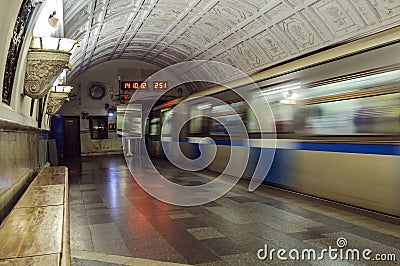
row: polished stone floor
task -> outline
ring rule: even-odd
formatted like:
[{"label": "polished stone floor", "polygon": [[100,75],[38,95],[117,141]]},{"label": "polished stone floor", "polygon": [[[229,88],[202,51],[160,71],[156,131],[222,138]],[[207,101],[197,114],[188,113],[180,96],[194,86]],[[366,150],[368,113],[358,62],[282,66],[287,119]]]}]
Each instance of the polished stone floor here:
[{"label": "polished stone floor", "polygon": [[[88,157],[66,163],[69,168],[69,194],[72,265],[175,265],[179,264],[202,265],[290,265],[322,265],[398,265],[400,258],[400,220],[395,218],[340,205],[263,185],[254,192],[247,191],[248,181],[242,181],[229,193],[214,202],[199,207],[183,207],[173,206],[159,201],[145,193],[132,178],[122,156],[103,157]],[[338,238],[345,238],[348,249],[372,249],[372,257],[377,254],[389,255],[394,254],[397,258],[397,262],[385,262],[358,260],[331,260],[326,255],[323,261],[307,260],[298,261],[291,259],[284,261],[278,259],[276,253],[273,260],[260,260],[257,256],[257,251],[267,245],[269,249],[286,249],[286,258],[291,249],[297,249],[300,253],[305,249],[314,249],[318,252],[329,247],[338,248],[337,243]],[[198,185],[209,181],[215,174],[210,172],[188,173],[173,167],[164,161],[155,161],[159,171],[175,182],[187,185]]]}]

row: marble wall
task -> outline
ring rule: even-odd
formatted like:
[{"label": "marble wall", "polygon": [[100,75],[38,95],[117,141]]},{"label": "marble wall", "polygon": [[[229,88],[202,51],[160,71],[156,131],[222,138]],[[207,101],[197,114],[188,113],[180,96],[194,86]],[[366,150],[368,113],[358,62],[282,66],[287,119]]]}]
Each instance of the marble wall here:
[{"label": "marble wall", "polygon": [[123,154],[122,139],[118,137],[116,132],[108,132],[108,139],[94,140],[91,139],[90,131],[81,131],[81,155],[84,156],[111,155],[109,154]]},{"label": "marble wall", "polygon": [[29,183],[39,170],[47,161],[47,137],[48,135],[46,131],[41,131],[33,127],[23,126],[8,121],[0,120],[0,203],[0,222],[4,219]]}]

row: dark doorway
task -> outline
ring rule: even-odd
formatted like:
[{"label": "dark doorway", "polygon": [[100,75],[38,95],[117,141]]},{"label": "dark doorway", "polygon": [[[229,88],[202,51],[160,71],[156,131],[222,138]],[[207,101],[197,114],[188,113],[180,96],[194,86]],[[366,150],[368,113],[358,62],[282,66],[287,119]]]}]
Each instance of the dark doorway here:
[{"label": "dark doorway", "polygon": [[63,153],[64,157],[79,157],[81,153],[80,136],[80,117],[78,116],[76,117],[63,117],[64,133],[64,144]]}]

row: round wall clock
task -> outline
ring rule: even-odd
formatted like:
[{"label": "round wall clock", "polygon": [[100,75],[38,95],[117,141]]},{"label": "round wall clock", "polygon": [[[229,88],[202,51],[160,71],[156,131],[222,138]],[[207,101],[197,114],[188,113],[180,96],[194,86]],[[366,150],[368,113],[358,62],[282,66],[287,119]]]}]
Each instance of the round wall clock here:
[{"label": "round wall clock", "polygon": [[94,83],[96,84],[92,84],[89,90],[89,94],[91,98],[97,100],[101,100],[105,95],[105,89],[104,85],[99,83]]}]

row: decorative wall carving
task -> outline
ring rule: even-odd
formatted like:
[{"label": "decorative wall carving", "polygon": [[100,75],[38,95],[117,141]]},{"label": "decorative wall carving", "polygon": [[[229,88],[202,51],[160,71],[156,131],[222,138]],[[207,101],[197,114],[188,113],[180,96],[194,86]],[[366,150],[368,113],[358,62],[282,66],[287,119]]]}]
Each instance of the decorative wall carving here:
[{"label": "decorative wall carving", "polygon": [[11,103],[12,91],[13,88],[15,75],[19,58],[21,51],[22,46],[25,38],[27,26],[29,22],[33,8],[34,7],[31,0],[24,0],[21,5],[19,12],[13,31],[13,37],[12,37],[8,52],[3,83],[2,98],[2,102],[8,105],[12,104]]},{"label": "decorative wall carving", "polygon": [[24,93],[30,97],[35,99],[39,99],[44,97],[49,91],[53,84],[56,79],[64,69],[68,66],[69,58],[71,54],[66,52],[33,51],[30,51],[28,54],[26,71],[25,78]]},{"label": "decorative wall carving", "polygon": [[59,110],[65,102],[70,100],[68,96],[68,93],[58,92],[50,92],[48,98],[47,109],[46,113],[50,115],[55,115]]},{"label": "decorative wall carving", "polygon": [[[263,67],[267,67],[296,57],[303,54],[391,27],[400,25],[400,0],[274,0],[151,0],[141,1],[121,0],[85,1],[65,0],[64,5],[67,37],[80,40],[92,53],[83,52],[73,55],[72,61],[76,67],[70,76],[72,79],[88,66],[92,66],[105,60],[124,58],[138,59],[164,67],[170,64],[193,59],[207,59],[230,63],[249,73],[253,73]],[[95,20],[102,11],[106,13],[104,20]],[[89,14],[82,16],[82,9]],[[104,43],[112,43],[112,49]],[[175,51],[182,51],[179,55]]]}]

